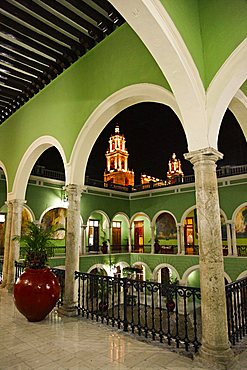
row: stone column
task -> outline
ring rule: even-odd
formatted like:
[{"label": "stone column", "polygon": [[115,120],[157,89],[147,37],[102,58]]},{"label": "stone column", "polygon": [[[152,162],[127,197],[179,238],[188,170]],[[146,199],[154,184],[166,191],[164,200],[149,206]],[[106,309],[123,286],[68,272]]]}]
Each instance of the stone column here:
[{"label": "stone column", "polygon": [[207,148],[185,154],[185,159],[190,160],[194,167],[195,179],[196,202],[198,225],[199,249],[200,273],[201,303],[202,329],[202,345],[199,351],[200,361],[205,361],[210,363],[219,368],[226,368],[234,357],[229,344],[227,326],[226,301],[225,295],[224,272],[221,231],[220,211],[218,193],[218,187],[216,173],[216,161],[224,157],[221,153],[212,148]]},{"label": "stone column", "polygon": [[87,226],[88,225],[84,224],[81,226],[82,234],[82,254],[85,255],[86,253],[86,230]]},{"label": "stone column", "polygon": [[226,224],[227,238],[228,252],[228,256],[231,256],[232,254],[232,246],[231,231],[231,221],[227,221]]},{"label": "stone column", "polygon": [[177,243],[178,247],[177,254],[181,254],[181,249],[182,251],[181,244],[181,223],[177,223]]},{"label": "stone column", "polygon": [[108,226],[107,227],[107,238],[109,241],[109,243],[107,243],[108,247],[107,249],[107,253],[110,254],[112,253],[112,226],[110,225]]},{"label": "stone column", "polygon": [[129,253],[133,252],[132,251],[132,240],[131,235],[132,231],[132,227],[130,226],[128,229],[129,233],[128,234],[128,245]]},{"label": "stone column", "polygon": [[155,227],[152,225],[150,226],[151,232],[151,253],[154,254],[154,245],[155,241],[154,234]]},{"label": "stone column", "polygon": [[19,241],[13,240],[14,235],[15,236],[19,236],[21,235],[21,231],[22,215],[23,205],[27,202],[24,200],[15,199],[9,202],[13,203],[12,204],[12,209],[11,230],[9,248],[8,270],[7,277],[7,282],[6,287],[10,293],[13,289],[14,284],[15,280],[15,261],[19,260],[20,245]]},{"label": "stone column", "polygon": [[181,255],[185,255],[185,249],[184,234],[184,225],[181,224],[180,229],[180,233],[181,237],[180,235],[181,250]]},{"label": "stone column", "polygon": [[71,184],[66,186],[66,191],[68,195],[67,225],[66,238],[66,249],[65,272],[65,281],[64,302],[63,306],[58,310],[63,314],[67,316],[73,316],[77,315],[76,305],[77,305],[76,299],[77,297],[77,284],[74,277],[74,272],[79,270],[79,257],[80,235],[80,209],[81,187],[78,185]]},{"label": "stone column", "polygon": [[233,256],[238,256],[237,246],[236,239],[236,231],[235,224],[233,221],[231,225],[232,229],[232,244]]},{"label": "stone column", "polygon": [[10,249],[11,233],[11,229],[13,210],[13,206],[12,202],[8,201],[4,203],[8,206],[7,207],[8,211],[7,212],[5,228],[5,232],[4,249],[4,259],[3,270],[2,283],[0,286],[1,288],[5,288],[7,283],[8,270],[9,256]]}]

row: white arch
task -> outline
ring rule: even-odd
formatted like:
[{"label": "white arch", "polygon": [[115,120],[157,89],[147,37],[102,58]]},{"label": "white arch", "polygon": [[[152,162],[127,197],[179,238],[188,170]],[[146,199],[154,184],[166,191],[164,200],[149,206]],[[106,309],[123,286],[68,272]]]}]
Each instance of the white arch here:
[{"label": "white arch", "polygon": [[157,281],[158,275],[159,270],[163,268],[168,267],[175,275],[177,280],[180,280],[180,276],[178,272],[175,267],[170,264],[166,263],[162,263],[158,265],[157,265],[153,271],[153,280],[156,281]]},{"label": "white arch", "polygon": [[68,171],[66,179],[67,184],[71,183],[80,185],[84,184],[85,173],[88,159],[93,146],[99,135],[106,125],[120,112],[126,108],[138,103],[145,102],[154,102],[164,104],[170,107],[178,117],[182,123],[181,117],[178,106],[172,93],[161,86],[145,83],[128,86],[116,92],[104,100],[95,110],[86,121],[81,130],[74,145],[68,167]]},{"label": "white arch", "polygon": [[221,122],[227,108],[237,92],[247,78],[247,37],[232,53],[221,67],[210,84],[207,91],[207,110],[209,127],[209,131],[208,133],[210,146],[217,149],[217,140]]},{"label": "white arch", "polygon": [[151,221],[149,217],[146,213],[142,212],[137,212],[131,217],[130,221],[130,225],[131,227],[136,217],[142,216],[147,218],[151,226]]},{"label": "white arch", "polygon": [[5,176],[6,182],[6,191],[8,194],[9,189],[8,182],[8,177],[6,168],[2,161],[0,159],[0,167],[3,171]]},{"label": "white arch", "polygon": [[112,218],[112,220],[113,222],[115,217],[116,218],[118,216],[122,216],[126,221],[129,226],[130,224],[130,220],[127,214],[123,212],[118,212],[114,214]]},{"label": "white arch", "polygon": [[105,266],[102,264],[96,264],[92,265],[88,270],[87,273],[91,273],[92,270],[97,269],[102,269],[107,273]]},{"label": "white arch", "polygon": [[134,267],[138,265],[142,265],[146,268],[145,269],[149,270],[151,276],[152,274],[152,272],[150,268],[147,263],[146,263],[142,261],[137,261],[133,263],[132,266]]},{"label": "white arch", "polygon": [[230,276],[228,276],[230,275],[225,272],[224,273],[224,276],[228,283],[232,282],[232,280]]},{"label": "white arch", "polygon": [[51,210],[56,208],[60,208],[67,209],[67,208],[66,206],[62,206],[58,205],[59,206],[53,205],[55,206],[51,206],[45,209],[40,216],[39,221],[39,223],[41,223],[43,218],[45,214]]},{"label": "white arch", "polygon": [[44,151],[53,146],[58,150],[61,156],[62,160],[64,164],[65,172],[65,178],[67,174],[66,157],[64,151],[61,145],[58,140],[53,137],[49,136],[42,136],[33,142],[26,151],[23,156],[19,164],[14,181],[13,185],[12,192],[8,193],[8,200],[17,199],[25,199],[26,188],[30,174],[35,163],[39,157]]},{"label": "white arch", "polygon": [[[183,284],[187,285],[188,278],[190,274],[194,271],[199,270],[200,272],[200,265],[198,264],[196,265],[194,265],[188,268],[184,273],[182,279]],[[225,272],[224,271],[224,276],[228,282],[228,283],[232,281],[229,275]]]},{"label": "white arch", "polygon": [[192,212],[192,211],[196,209],[196,205],[194,205],[190,207],[186,210],[185,211],[182,216],[181,219],[181,225],[184,225],[184,222],[188,214]]},{"label": "white arch", "polygon": [[188,268],[184,273],[182,277],[182,281],[186,286],[187,284],[188,278],[191,272],[195,271],[196,270],[200,270],[200,268],[199,264],[195,265],[194,265]]},{"label": "white arch", "polygon": [[184,41],[166,10],[160,0],[133,0],[129,1],[115,0],[109,0],[113,5],[123,16],[145,45],[157,63],[171,87],[181,112],[186,130],[188,141],[189,151],[196,150],[210,146],[208,142],[207,131],[207,119],[205,111],[205,90],[197,68],[190,53]]},{"label": "white arch", "polygon": [[174,219],[176,226],[177,224],[177,220],[173,213],[169,211],[165,210],[160,210],[162,211],[158,211],[154,216],[151,223],[153,227],[154,226],[155,226],[157,219],[161,214],[166,213],[170,214]]},{"label": "white arch", "polygon": [[26,204],[23,206],[23,209],[25,209],[30,213],[31,217],[31,221],[34,221],[36,219],[35,216],[35,215],[32,209]]},{"label": "white arch", "polygon": [[235,221],[235,219],[239,211],[243,208],[247,206],[247,202],[243,202],[245,203],[240,204],[234,211],[232,215],[232,221]]},{"label": "white arch", "polygon": [[247,98],[245,94],[240,90],[239,89],[230,103],[229,108],[232,112],[237,120],[241,128],[246,139],[247,141]]},{"label": "white arch", "polygon": [[106,212],[105,212],[102,210],[94,210],[90,212],[88,219],[89,219],[92,214],[94,213],[98,213],[102,215],[104,218],[105,216],[105,218],[107,222],[107,226],[110,227],[110,219]]},{"label": "white arch", "polygon": [[239,276],[238,276],[236,280],[243,279],[241,278],[246,278],[247,276],[247,270],[243,271],[242,271]]}]

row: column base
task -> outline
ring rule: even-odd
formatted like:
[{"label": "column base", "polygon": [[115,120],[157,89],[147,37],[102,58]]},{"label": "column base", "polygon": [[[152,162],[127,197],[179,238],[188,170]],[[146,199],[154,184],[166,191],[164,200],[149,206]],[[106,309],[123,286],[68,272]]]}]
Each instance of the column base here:
[{"label": "column base", "polygon": [[216,350],[218,349],[213,350],[202,346],[199,350],[198,355],[197,353],[194,357],[194,364],[199,366],[203,365],[210,368],[220,370],[228,370],[236,368],[237,361],[234,357],[234,353],[233,352],[230,348],[223,350]]},{"label": "column base", "polygon": [[73,317],[79,316],[78,315],[78,308],[75,306],[71,306],[64,304],[64,305],[58,308],[58,313],[64,316]]}]

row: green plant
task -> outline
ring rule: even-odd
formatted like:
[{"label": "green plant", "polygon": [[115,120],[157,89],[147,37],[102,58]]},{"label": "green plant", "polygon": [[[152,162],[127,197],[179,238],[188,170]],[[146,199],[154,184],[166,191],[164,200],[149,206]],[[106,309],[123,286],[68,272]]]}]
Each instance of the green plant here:
[{"label": "green plant", "polygon": [[63,230],[65,229],[61,226],[56,225],[48,228],[36,223],[32,222],[28,222],[27,227],[26,225],[25,233],[20,236],[14,236],[13,239],[19,242],[24,249],[24,263],[25,267],[36,269],[40,269],[44,268],[47,264],[48,258],[48,252],[49,248],[53,247],[54,243],[53,241],[55,233],[59,230]]},{"label": "green plant", "polygon": [[126,267],[122,269],[123,273],[123,276],[126,277],[133,279],[135,275],[135,273],[138,273],[139,271],[139,269],[135,267]]}]

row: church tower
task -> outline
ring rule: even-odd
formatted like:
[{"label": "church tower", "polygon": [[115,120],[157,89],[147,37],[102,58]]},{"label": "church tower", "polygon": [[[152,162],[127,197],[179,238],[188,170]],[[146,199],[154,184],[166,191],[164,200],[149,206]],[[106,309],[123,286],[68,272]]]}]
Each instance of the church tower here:
[{"label": "church tower", "polygon": [[104,173],[104,182],[109,182],[125,186],[131,185],[134,186],[134,171],[129,171],[128,166],[128,157],[129,155],[125,145],[126,141],[124,135],[120,133],[119,127],[120,126],[116,125],[115,130],[115,135],[111,135],[109,142],[109,147],[106,153],[106,159],[107,163],[106,165],[106,169]]},{"label": "church tower", "polygon": [[167,174],[167,184],[175,184],[177,179],[181,179],[183,182],[183,177],[184,175],[181,167],[181,163],[179,159],[176,158],[176,154],[174,152],[172,156],[172,157],[169,161],[168,166],[169,168]]}]

